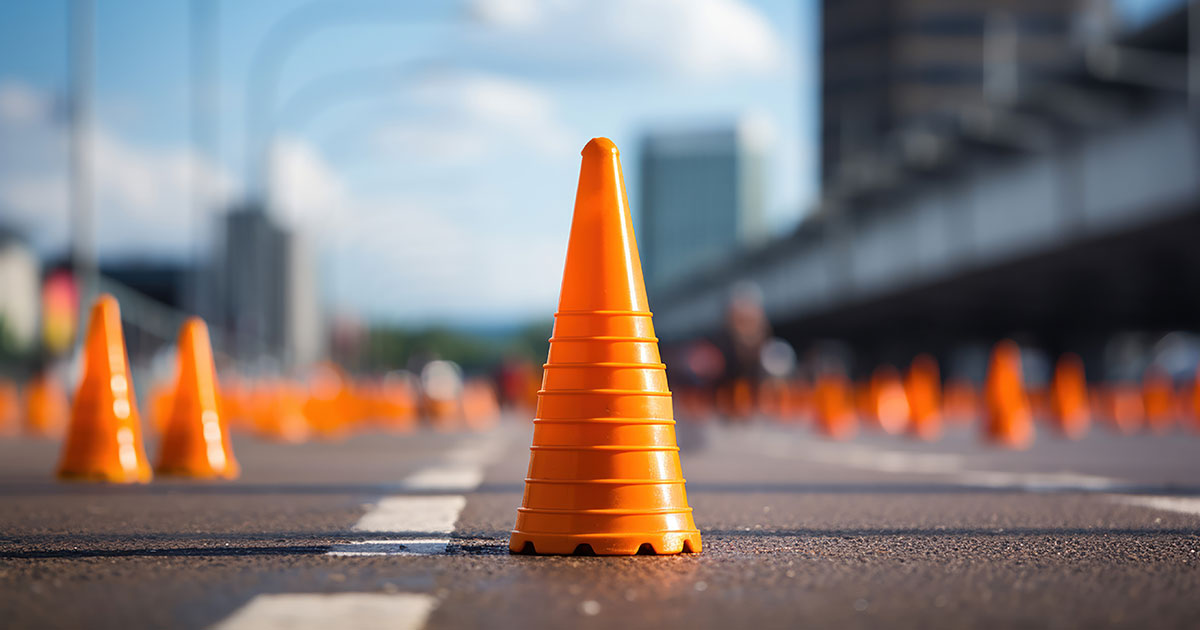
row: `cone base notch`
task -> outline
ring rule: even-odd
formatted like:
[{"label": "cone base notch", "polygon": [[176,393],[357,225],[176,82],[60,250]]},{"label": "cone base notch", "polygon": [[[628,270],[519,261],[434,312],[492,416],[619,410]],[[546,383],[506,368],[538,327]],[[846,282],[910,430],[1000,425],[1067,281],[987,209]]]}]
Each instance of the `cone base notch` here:
[{"label": "cone base notch", "polygon": [[601,556],[672,555],[683,553],[700,553],[702,549],[701,536],[698,530],[688,531],[661,532],[634,534],[543,534],[512,531],[509,548],[510,553],[528,555],[597,555]]}]

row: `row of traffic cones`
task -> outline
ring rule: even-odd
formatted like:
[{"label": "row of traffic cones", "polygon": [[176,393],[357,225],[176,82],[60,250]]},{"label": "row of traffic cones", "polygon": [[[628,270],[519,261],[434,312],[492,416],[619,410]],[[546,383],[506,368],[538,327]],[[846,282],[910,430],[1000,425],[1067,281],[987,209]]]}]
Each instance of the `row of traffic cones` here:
[{"label": "row of traffic cones", "polygon": [[1014,448],[1027,447],[1034,438],[1034,418],[1042,418],[1060,436],[1076,440],[1086,434],[1094,420],[1105,421],[1120,433],[1131,434],[1144,429],[1159,433],[1169,430],[1182,418],[1191,418],[1200,430],[1200,372],[1195,387],[1178,390],[1164,372],[1148,369],[1141,385],[1119,384],[1088,386],[1081,358],[1070,353],[1061,356],[1046,389],[1031,389],[1026,385],[1021,371],[1020,350],[1013,341],[1000,341],[993,349],[982,393],[967,381],[949,380],[943,387],[936,362],[930,355],[918,355],[904,375],[889,365],[878,367],[867,382],[856,385],[839,373],[820,374],[813,382],[773,380],[761,384],[756,391],[746,382],[733,383],[712,396],[701,390],[684,390],[681,401],[690,416],[704,418],[716,413],[743,419],[757,414],[786,423],[811,417],[819,431],[834,439],[849,439],[863,426],[888,434],[908,434],[923,440],[937,440],[946,425],[967,423],[980,418],[984,437],[993,443]]},{"label": "row of traffic cones", "polygon": [[[71,408],[70,420],[57,473],[60,479],[119,483],[147,483],[154,475],[145,453],[140,420],[134,397],[117,300],[111,296],[102,294],[93,305],[83,349],[83,375]],[[169,419],[166,425],[156,470],[161,475],[208,479],[230,479],[238,476],[240,469],[234,457],[227,427],[218,409],[215,370],[207,328],[201,319],[191,318],[183,325],[179,338],[179,368]]]},{"label": "row of traffic cones", "polygon": [[[230,430],[281,443],[301,443],[312,439],[335,440],[362,433],[406,433],[424,424],[440,431],[482,430],[494,425],[502,414],[495,388],[488,381],[469,379],[452,396],[441,398],[424,394],[410,379],[389,377],[376,380],[351,380],[333,364],[319,365],[308,382],[277,378],[255,380],[229,379],[218,385],[218,406]],[[58,439],[64,435],[71,413],[70,398],[51,372],[42,372],[25,384],[22,398],[14,383],[0,379],[0,437],[24,434],[30,437]],[[153,386],[146,399],[145,414],[147,425],[154,435],[164,436],[172,420],[179,373]]]}]

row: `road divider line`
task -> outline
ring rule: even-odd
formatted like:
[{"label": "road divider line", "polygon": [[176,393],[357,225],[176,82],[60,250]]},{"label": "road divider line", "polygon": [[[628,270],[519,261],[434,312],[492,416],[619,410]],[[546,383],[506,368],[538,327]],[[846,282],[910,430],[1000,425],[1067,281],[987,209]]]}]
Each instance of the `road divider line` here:
[{"label": "road divider line", "polygon": [[366,512],[352,528],[356,532],[416,532],[434,534],[447,534],[453,531],[454,525],[466,503],[466,498],[460,494],[447,496],[392,496],[382,498]]},{"label": "road divider line", "polygon": [[1111,492],[1131,489],[1135,485],[1121,479],[1071,472],[1015,472],[971,469],[967,467],[967,458],[961,455],[942,453],[923,453],[884,449],[859,445],[823,444],[819,446],[805,446],[798,448],[791,445],[778,445],[767,449],[768,455],[793,458],[798,455],[813,462],[879,472],[947,476],[953,484],[972,487],[1030,492]]},{"label": "road divider line", "polygon": [[1152,496],[1116,496],[1115,500],[1121,503],[1158,510],[1180,513],[1196,516],[1200,516],[1200,498],[1196,497]]},{"label": "road divider line", "polygon": [[214,630],[312,630],[343,627],[371,630],[378,629],[415,630],[423,628],[436,603],[435,598],[429,595],[410,593],[383,594],[379,593],[337,593],[333,594],[268,594],[256,596],[232,615],[213,627]]},{"label": "road divider line", "polygon": [[454,463],[432,467],[418,471],[401,482],[396,489],[400,491],[410,491],[468,492],[475,489],[482,483],[483,471],[481,466],[477,464]]}]

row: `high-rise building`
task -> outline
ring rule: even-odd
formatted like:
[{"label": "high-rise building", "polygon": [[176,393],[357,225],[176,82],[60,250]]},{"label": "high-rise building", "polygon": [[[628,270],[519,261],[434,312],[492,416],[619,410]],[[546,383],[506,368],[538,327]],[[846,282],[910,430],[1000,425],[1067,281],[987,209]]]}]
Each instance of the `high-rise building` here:
[{"label": "high-rise building", "polygon": [[740,247],[752,244],[764,236],[763,138],[746,124],[725,129],[691,132],[656,133],[645,138],[641,147],[639,240],[643,270],[649,291],[660,289],[697,271],[711,268],[732,254]]},{"label": "high-rise building", "polygon": [[228,351],[240,359],[250,361],[273,357],[285,368],[305,365],[319,358],[324,347],[315,272],[311,254],[299,235],[279,224],[257,205],[247,205],[232,210],[225,216],[219,269],[214,288],[217,319],[229,333]]},{"label": "high-rise building", "polygon": [[1107,0],[1088,3],[1077,0],[824,0],[822,7],[822,181],[834,181],[848,159],[865,152],[878,151],[893,130],[915,122],[935,124],[952,119],[966,107],[1010,101],[1024,82],[1057,70],[1074,57],[1069,54],[1076,28],[1076,11],[1086,5],[1103,5]]}]

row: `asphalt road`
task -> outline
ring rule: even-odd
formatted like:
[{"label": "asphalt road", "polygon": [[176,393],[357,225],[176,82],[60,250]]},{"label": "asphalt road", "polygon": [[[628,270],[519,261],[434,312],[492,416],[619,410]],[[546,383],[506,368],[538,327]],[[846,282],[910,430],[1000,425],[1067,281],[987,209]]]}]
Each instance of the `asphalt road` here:
[{"label": "asphalt road", "polygon": [[360,436],[344,442],[284,446],[242,438],[234,442],[244,477],[228,484],[161,481],[140,488],[59,483],[51,479],[57,444],[25,440],[0,441],[0,625],[6,628],[277,627],[647,627],[729,628],[734,627],[1200,627],[1200,437],[1183,431],[1165,436],[1119,437],[1100,428],[1078,443],[1043,437],[1029,451],[1014,453],[982,447],[968,429],[957,429],[936,445],[870,434],[850,443],[829,443],[800,429],[763,424],[739,427],[679,425],[689,499],[704,537],[702,554],[667,557],[537,557],[509,555],[506,542],[521,498],[531,428],[513,420],[487,433]]}]

